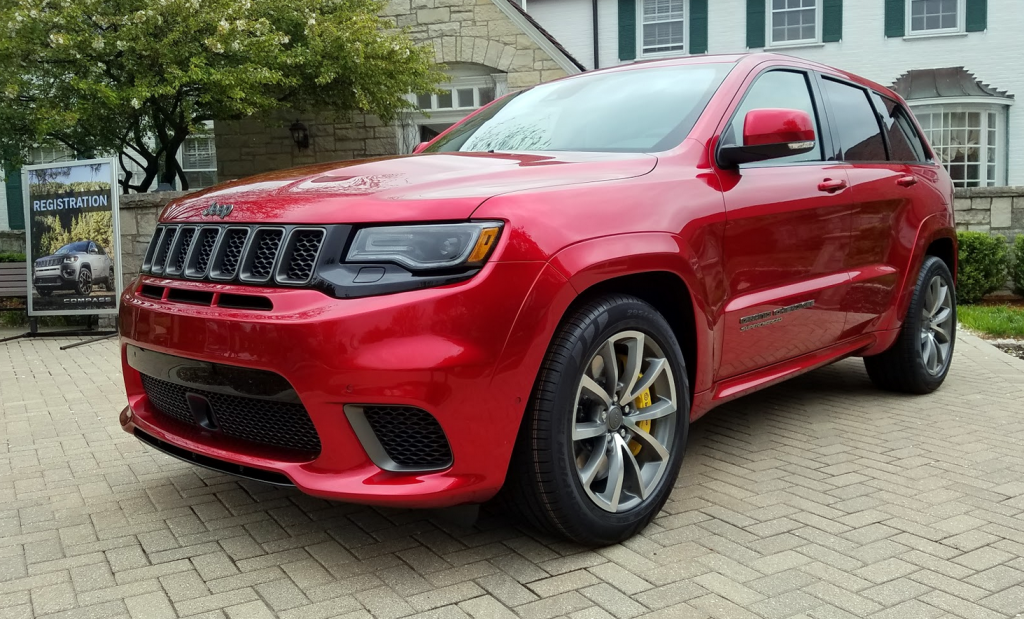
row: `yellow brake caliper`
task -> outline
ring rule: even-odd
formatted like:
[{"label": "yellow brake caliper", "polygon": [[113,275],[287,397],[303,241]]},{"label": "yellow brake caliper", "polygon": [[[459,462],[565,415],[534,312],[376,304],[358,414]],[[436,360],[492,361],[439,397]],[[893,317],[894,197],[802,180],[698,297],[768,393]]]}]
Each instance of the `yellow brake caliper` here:
[{"label": "yellow brake caliper", "polygon": [[[651,405],[652,401],[649,388],[642,393],[633,401],[637,409],[642,409]],[[651,420],[643,420],[636,423],[637,427],[644,432],[649,432],[652,424]],[[641,451],[642,445],[635,440],[630,440],[629,446],[632,453],[635,456]]]}]

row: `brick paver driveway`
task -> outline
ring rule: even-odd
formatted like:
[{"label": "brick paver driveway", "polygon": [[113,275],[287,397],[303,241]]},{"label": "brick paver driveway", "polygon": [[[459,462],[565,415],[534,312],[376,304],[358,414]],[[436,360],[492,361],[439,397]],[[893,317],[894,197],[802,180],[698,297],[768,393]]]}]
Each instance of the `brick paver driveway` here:
[{"label": "brick paver driveway", "polygon": [[915,398],[882,394],[871,389],[859,360],[849,360],[722,408],[695,425],[680,480],[664,512],[641,536],[621,545],[594,551],[554,541],[491,512],[470,529],[424,512],[374,509],[328,502],[194,468],[145,448],[116,426],[123,399],[116,344],[110,341],[60,353],[57,341],[22,341],[0,346],[0,616],[267,617],[377,616],[504,617],[741,617],[1013,617],[1024,610],[1024,364],[971,337],[961,338],[951,377],[936,395]]}]

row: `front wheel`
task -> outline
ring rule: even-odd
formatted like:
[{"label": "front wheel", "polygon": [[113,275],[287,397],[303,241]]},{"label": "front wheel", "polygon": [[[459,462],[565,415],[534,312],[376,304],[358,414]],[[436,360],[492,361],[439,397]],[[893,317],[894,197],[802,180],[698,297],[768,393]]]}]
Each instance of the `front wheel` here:
[{"label": "front wheel", "polygon": [[942,384],[949,370],[955,344],[957,307],[953,278],[944,262],[937,257],[929,256],[925,260],[918,277],[906,318],[896,341],[890,349],[878,355],[864,358],[869,377],[876,386],[886,390],[917,394],[931,393]]},{"label": "front wheel", "polygon": [[684,453],[689,423],[689,390],[685,363],[678,343],[667,321],[652,306],[635,297],[609,294],[582,306],[561,328],[547,354],[517,444],[509,481],[513,502],[536,526],[585,544],[604,545],[622,542],[646,526],[660,510],[672,490]]},{"label": "front wheel", "polygon": [[92,291],[92,275],[89,269],[81,268],[75,286],[76,293],[80,295],[90,295]]}]

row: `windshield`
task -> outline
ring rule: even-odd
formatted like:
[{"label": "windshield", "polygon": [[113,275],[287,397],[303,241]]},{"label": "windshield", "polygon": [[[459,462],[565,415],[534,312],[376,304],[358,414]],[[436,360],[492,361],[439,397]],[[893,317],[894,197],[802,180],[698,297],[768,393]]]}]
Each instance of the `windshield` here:
[{"label": "windshield", "polygon": [[697,65],[683,65],[590,74],[541,85],[505,98],[452,130],[427,148],[425,152],[556,151],[625,152],[657,152],[672,148],[682,142],[733,64],[728,62]]},{"label": "windshield", "polygon": [[57,250],[53,255],[60,255],[72,253],[85,252],[87,249],[87,242],[76,242],[64,246]]}]

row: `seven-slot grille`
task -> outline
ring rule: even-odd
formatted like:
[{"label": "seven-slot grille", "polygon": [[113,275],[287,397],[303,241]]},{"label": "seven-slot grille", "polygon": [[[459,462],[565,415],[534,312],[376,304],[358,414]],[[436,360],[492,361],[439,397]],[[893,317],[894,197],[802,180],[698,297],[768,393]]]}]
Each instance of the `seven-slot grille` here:
[{"label": "seven-slot grille", "polygon": [[157,227],[144,261],[142,272],[158,276],[224,282],[300,286],[310,283],[326,236],[325,228],[301,226],[270,226],[162,224]]},{"label": "seven-slot grille", "polygon": [[141,378],[144,389],[151,403],[157,411],[180,422],[195,426],[200,426],[190,407],[187,395],[192,394],[202,397],[208,402],[218,431],[228,436],[239,439],[280,448],[315,453],[321,452],[321,442],[308,414],[302,404],[225,394],[188,387],[143,374]]}]

